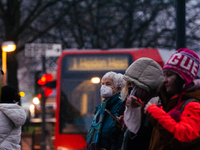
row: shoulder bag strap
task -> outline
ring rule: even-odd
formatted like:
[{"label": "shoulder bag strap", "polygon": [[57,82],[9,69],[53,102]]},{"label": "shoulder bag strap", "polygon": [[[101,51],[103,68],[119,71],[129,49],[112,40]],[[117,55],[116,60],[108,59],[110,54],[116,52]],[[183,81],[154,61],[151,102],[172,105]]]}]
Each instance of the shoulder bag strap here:
[{"label": "shoulder bag strap", "polygon": [[179,111],[182,113],[186,105],[191,102],[200,102],[198,100],[194,99],[189,99],[185,101],[180,108]]}]

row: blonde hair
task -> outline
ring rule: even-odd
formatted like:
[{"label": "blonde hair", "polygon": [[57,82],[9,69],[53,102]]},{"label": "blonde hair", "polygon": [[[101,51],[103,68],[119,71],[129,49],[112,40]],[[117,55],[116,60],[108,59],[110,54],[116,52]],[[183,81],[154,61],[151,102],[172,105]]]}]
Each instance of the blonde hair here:
[{"label": "blonde hair", "polygon": [[129,85],[127,84],[129,84],[127,80],[125,86],[121,91],[121,92],[120,96],[122,100],[125,100],[128,95],[128,89]]}]

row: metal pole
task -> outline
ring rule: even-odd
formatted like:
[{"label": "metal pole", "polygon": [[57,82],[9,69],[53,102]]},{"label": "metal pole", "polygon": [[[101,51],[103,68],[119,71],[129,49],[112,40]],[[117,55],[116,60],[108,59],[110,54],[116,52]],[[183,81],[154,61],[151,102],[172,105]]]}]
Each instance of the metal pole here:
[{"label": "metal pole", "polygon": [[176,0],[176,49],[183,48],[187,47],[186,46],[185,28],[185,0]]},{"label": "metal pole", "polygon": [[42,71],[46,73],[46,69],[45,62],[46,59],[45,56],[43,56],[41,57],[42,61]]},{"label": "metal pole", "polygon": [[2,50],[2,71],[4,72],[3,79],[3,86],[5,86],[7,82],[6,83],[7,79],[7,52],[6,52]]},{"label": "metal pole", "polygon": [[[42,137],[41,146],[41,150],[46,150],[46,135],[45,120],[46,120],[45,115],[45,106],[46,98],[44,92],[44,90],[42,90],[41,93],[42,96],[41,101],[42,118]],[[42,71],[45,72],[46,72],[45,61],[45,56],[42,56]]]},{"label": "metal pole", "polygon": [[41,150],[46,150],[46,135],[45,120],[45,103],[46,99],[44,93],[44,91],[40,92],[42,93],[41,103],[42,117],[42,133],[41,146]]}]

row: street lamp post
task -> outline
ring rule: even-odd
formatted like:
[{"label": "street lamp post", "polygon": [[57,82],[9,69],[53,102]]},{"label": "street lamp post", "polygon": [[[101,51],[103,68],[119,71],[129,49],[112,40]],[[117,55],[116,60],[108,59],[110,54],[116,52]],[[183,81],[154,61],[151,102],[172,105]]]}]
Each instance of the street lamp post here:
[{"label": "street lamp post", "polygon": [[185,0],[176,0],[176,49],[182,48],[186,47],[186,42],[185,29],[186,31],[185,26],[185,6],[186,8]]},{"label": "street lamp post", "polygon": [[2,49],[2,69],[4,73],[3,78],[3,86],[7,85],[6,84],[7,78],[7,52],[11,52],[15,51],[16,47],[15,43],[12,41],[6,41],[4,42],[3,42],[1,47]]}]

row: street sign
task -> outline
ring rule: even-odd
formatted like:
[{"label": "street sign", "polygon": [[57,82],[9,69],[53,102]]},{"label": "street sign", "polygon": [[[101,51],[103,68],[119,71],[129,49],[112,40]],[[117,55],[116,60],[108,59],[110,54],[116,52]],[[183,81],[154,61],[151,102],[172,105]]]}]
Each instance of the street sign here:
[{"label": "street sign", "polygon": [[29,44],[25,44],[25,56],[28,57],[44,56],[49,57],[58,57],[60,56],[62,52],[62,48],[61,44],[57,44],[45,43],[27,43]]}]

